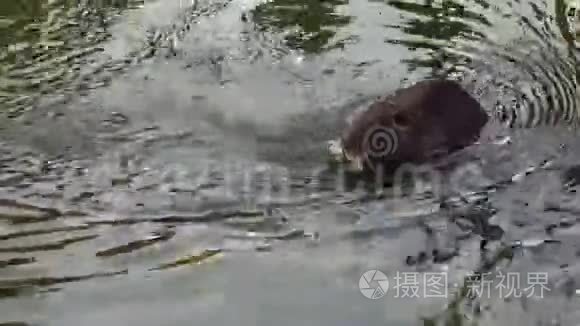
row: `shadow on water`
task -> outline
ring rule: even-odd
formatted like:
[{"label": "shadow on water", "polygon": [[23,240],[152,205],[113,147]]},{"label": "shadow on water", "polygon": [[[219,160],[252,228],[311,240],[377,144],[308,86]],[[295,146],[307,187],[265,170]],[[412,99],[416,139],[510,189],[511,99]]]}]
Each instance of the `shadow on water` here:
[{"label": "shadow on water", "polygon": [[335,48],[340,48],[346,40],[336,40],[337,28],[347,26],[353,18],[336,11],[348,4],[348,0],[274,0],[258,5],[252,12],[252,20],[263,30],[271,30],[285,35],[286,45],[294,49],[299,49],[309,54],[317,54]]}]

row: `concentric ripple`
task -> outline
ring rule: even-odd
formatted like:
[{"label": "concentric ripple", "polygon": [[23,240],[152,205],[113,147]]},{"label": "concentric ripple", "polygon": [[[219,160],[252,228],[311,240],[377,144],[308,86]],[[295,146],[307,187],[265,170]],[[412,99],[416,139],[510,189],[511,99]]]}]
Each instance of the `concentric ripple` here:
[{"label": "concentric ripple", "polygon": [[434,2],[431,6],[412,1],[389,1],[407,16],[407,26],[393,26],[406,32],[408,36],[396,41],[421,54],[408,60],[410,69],[429,68],[431,74],[437,76],[443,75],[462,80],[466,88],[479,98],[491,115],[512,128],[525,128],[543,125],[577,125],[579,120],[576,50],[570,40],[570,24],[574,22],[566,15],[565,6],[558,2],[548,3],[505,1],[491,6],[482,1],[456,1]]}]

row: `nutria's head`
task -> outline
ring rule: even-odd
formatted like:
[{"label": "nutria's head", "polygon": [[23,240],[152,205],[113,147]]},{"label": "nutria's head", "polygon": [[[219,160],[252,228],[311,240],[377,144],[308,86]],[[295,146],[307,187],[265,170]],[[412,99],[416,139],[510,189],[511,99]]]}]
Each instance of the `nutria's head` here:
[{"label": "nutria's head", "polygon": [[365,111],[357,115],[340,139],[344,157],[355,169],[375,172],[379,166],[387,173],[392,172],[404,162],[423,163],[429,160],[462,148],[476,141],[483,126],[487,123],[488,117],[478,102],[460,87],[456,82],[445,80],[425,80],[407,88],[399,89],[392,95],[375,102]]}]

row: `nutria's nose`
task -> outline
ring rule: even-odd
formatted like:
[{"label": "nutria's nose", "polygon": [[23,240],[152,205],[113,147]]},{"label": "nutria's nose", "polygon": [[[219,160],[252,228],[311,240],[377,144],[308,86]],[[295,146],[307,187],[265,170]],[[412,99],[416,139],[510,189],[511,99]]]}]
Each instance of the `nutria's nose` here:
[{"label": "nutria's nose", "polygon": [[332,163],[340,164],[344,164],[349,172],[355,173],[359,173],[363,171],[364,167],[363,161],[361,157],[349,155],[345,150],[341,140],[332,140],[328,142],[328,150],[329,154]]}]

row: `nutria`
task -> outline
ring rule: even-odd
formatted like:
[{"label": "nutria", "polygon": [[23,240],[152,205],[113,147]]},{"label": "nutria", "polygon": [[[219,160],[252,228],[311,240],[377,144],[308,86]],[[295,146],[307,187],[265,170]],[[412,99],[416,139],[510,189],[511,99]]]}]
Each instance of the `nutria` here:
[{"label": "nutria", "polygon": [[[347,162],[359,172],[365,171],[375,173],[380,166],[383,173],[392,173],[403,163],[423,164],[471,145],[478,139],[482,130],[488,120],[488,116],[479,103],[456,82],[450,80],[434,79],[419,82],[409,87],[400,89],[391,95],[376,101],[365,111],[357,115],[343,133],[340,142],[340,154],[343,160]],[[337,151],[331,147],[331,152]]]}]

